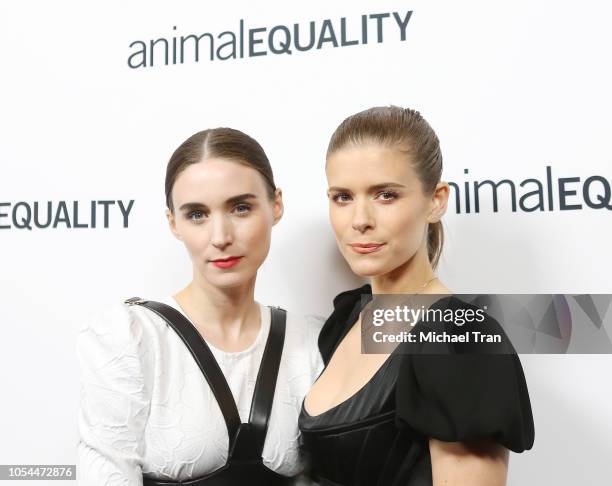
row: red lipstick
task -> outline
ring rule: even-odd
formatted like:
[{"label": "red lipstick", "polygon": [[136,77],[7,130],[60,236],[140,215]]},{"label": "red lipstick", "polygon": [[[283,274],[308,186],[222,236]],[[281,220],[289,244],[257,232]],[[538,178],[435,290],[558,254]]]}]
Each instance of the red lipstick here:
[{"label": "red lipstick", "polygon": [[230,268],[236,265],[241,261],[242,257],[243,256],[232,256],[227,258],[212,260],[211,261],[212,264],[219,268],[225,269]]},{"label": "red lipstick", "polygon": [[349,245],[353,251],[359,254],[367,254],[375,252],[379,250],[385,243],[350,243]]}]

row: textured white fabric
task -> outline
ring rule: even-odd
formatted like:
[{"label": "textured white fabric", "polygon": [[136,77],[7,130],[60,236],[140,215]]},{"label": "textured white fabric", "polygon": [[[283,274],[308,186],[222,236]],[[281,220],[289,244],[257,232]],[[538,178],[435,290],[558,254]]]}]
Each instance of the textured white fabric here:
[{"label": "textured white fabric", "polygon": [[[164,479],[185,480],[212,472],[226,463],[228,452],[228,435],[221,411],[203,375],[185,345],[173,329],[161,318],[146,308],[118,303],[86,322],[79,331],[77,350],[81,371],[81,392],[78,422],[79,433],[77,478],[80,485],[141,485],[143,473]],[[318,350],[317,339],[322,323],[318,318],[305,318],[288,313],[285,341],[270,421],[262,456],[266,466],[284,475],[297,475],[304,467],[298,451],[299,431],[297,425],[302,399],[322,369],[322,361]],[[262,326],[255,342],[242,352],[228,353],[209,345],[220,366],[230,387],[243,422],[248,421],[254,387],[270,326],[271,308],[260,305]],[[159,300],[183,312],[171,296]]]}]

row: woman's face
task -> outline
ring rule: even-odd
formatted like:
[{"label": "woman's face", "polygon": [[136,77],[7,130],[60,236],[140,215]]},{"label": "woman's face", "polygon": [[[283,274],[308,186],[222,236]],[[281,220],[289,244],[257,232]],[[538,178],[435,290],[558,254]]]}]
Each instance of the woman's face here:
[{"label": "woman's face", "polygon": [[329,214],[339,249],[355,274],[365,277],[387,274],[404,264],[414,256],[419,249],[426,249],[427,226],[433,206],[432,199],[424,194],[421,183],[411,165],[408,155],[399,150],[374,143],[347,146],[332,153],[327,160],[326,172],[328,181]]},{"label": "woman's face", "polygon": [[216,287],[225,288],[243,285],[251,281],[269,252],[272,226],[281,219],[283,211],[281,192],[278,188],[274,202],[269,199],[265,181],[258,171],[244,164],[221,158],[210,158],[188,166],[177,176],[172,191],[174,214],[167,212],[171,229],[177,238],[183,241],[196,269],[204,280]]}]

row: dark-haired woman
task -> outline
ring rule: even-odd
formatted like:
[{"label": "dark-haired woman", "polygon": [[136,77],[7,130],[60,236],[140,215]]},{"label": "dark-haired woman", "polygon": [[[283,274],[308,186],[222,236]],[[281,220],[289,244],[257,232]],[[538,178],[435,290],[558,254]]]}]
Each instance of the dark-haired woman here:
[{"label": "dark-haired woman", "polygon": [[[441,181],[442,159],[438,138],[430,126],[417,111],[391,106],[370,109],[347,118],[335,131],[328,147],[326,167],[331,222],[339,250],[355,274],[370,279],[369,285],[339,294],[334,300],[334,311],[322,329],[318,343],[326,366],[305,399],[299,419],[305,450],[311,455],[313,478],[323,486],[400,486],[500,486],[506,483],[509,450],[520,452],[533,447],[534,431],[531,407],[522,367],[516,354],[404,353],[397,346],[391,354],[366,354],[361,352],[361,310],[372,294],[452,294],[434,273],[444,241],[440,219],[447,208],[448,184]],[[431,305],[443,309],[460,309],[463,303],[453,296],[445,295]]]},{"label": "dark-haired woman", "polygon": [[323,366],[316,343],[321,323],[263,305],[253,299],[257,272],[269,252],[272,228],[283,214],[282,194],[276,187],[266,154],[256,141],[238,130],[219,128],[196,133],[177,148],[169,162],[166,177],[167,218],[173,235],[185,244],[193,269],[193,279],[178,293],[155,300],[133,298],[116,305],[82,328],[77,343],[82,376],[79,422],[79,485],[162,485],[180,482],[192,485],[291,485],[304,466],[299,451],[297,422],[303,396]]}]

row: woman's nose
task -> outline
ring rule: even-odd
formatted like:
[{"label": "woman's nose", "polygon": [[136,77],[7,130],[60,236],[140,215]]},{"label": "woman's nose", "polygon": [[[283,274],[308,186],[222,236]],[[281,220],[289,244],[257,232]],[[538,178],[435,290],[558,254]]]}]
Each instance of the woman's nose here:
[{"label": "woman's nose", "polygon": [[374,220],[371,209],[366,201],[361,202],[356,202],[354,206],[354,210],[353,214],[352,225],[353,229],[362,233],[375,227]]},{"label": "woman's nose", "polygon": [[211,244],[222,251],[233,242],[233,231],[231,223],[225,216],[220,216],[214,219],[213,217],[212,225]]}]

